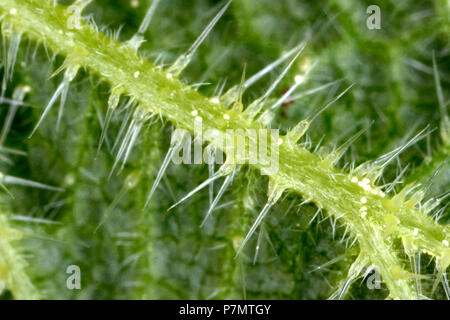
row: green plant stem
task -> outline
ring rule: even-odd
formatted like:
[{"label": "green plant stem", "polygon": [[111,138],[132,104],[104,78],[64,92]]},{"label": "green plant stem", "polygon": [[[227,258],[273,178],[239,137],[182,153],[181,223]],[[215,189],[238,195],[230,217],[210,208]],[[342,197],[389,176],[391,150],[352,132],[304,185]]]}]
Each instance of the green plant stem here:
[{"label": "green plant stem", "polygon": [[[68,20],[72,17],[63,5],[53,6],[53,1],[19,0],[5,0],[0,3],[0,13],[5,14],[3,24],[11,24],[15,31],[24,33],[30,38],[43,43],[57,53],[67,57],[66,66],[80,66],[88,69],[110,83],[112,87],[136,99],[140,108],[148,114],[160,114],[179,128],[183,128],[193,132],[194,128],[193,110],[198,110],[198,116],[202,118],[204,131],[214,129],[223,135],[226,129],[255,129],[264,128],[256,121],[243,117],[241,113],[228,110],[221,105],[213,102],[182,82],[175,76],[169,77],[167,72],[140,57],[133,49],[102,34],[89,24],[82,22],[80,30],[69,28]],[[381,274],[393,298],[400,299],[417,298],[412,286],[411,276],[403,268],[392,245],[395,238],[400,238],[406,243],[417,250],[423,250],[439,259],[444,270],[450,262],[450,249],[443,244],[449,234],[449,227],[439,225],[424,213],[415,208],[417,202],[408,201],[404,198],[386,198],[368,192],[352,182],[349,174],[337,169],[329,162],[303,148],[284,143],[280,145],[279,170],[269,178],[281,188],[293,190],[309,199],[348,226],[351,234],[357,238],[362,252]],[[366,206],[368,215],[362,218],[360,210],[362,206]],[[254,169],[263,169],[260,164],[253,164]],[[226,112],[231,119],[223,119]],[[210,143],[216,144],[214,140],[210,139]],[[370,185],[376,188],[371,180]]]},{"label": "green plant stem", "polygon": [[0,217],[0,287],[3,286],[10,290],[15,299],[26,300],[38,299],[39,297],[38,293],[32,284],[25,270],[27,264],[24,258],[20,256],[20,254],[12,243],[12,241],[18,241],[22,236],[21,232],[13,228],[8,224],[7,217],[3,213]]}]

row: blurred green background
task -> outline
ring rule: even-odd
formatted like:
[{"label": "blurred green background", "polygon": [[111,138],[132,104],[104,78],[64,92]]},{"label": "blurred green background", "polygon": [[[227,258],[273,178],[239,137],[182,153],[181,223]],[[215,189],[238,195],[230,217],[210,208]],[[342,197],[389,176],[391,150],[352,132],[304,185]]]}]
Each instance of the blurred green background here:
[{"label": "blurred green background", "polygon": [[[244,167],[205,228],[198,228],[209,205],[208,191],[203,190],[174,210],[167,212],[168,207],[209,176],[206,165],[171,165],[149,207],[144,210],[143,204],[169,145],[171,126],[159,120],[146,125],[123,171],[107,180],[115,158],[111,149],[125,115],[119,112],[114,119],[102,151],[95,157],[110,88],[98,77],[82,71],[71,86],[60,131],[55,133],[57,111],[53,110],[33,138],[27,139],[62,77],[48,78],[65,58],[54,56],[50,49],[26,39],[21,43],[13,81],[6,92],[9,98],[17,85],[26,84],[33,88],[25,99],[29,106],[19,108],[5,146],[26,151],[28,156],[8,156],[11,162],[1,162],[1,172],[65,188],[62,193],[19,187],[10,188],[15,197],[2,196],[3,207],[14,222],[17,215],[46,219],[54,223],[13,222],[25,234],[17,247],[29,263],[27,271],[42,297],[53,299],[210,299],[326,299],[336,290],[358,251],[343,240],[344,228],[334,225],[324,213],[309,225],[317,209],[314,205],[299,206],[304,199],[289,193],[272,209],[261,230],[253,238],[240,258],[234,259],[235,251],[265,202],[267,181],[256,172]],[[370,129],[353,144],[339,163],[340,168],[353,161],[358,164],[386,153],[427,125],[436,131],[401,155],[400,160],[388,167],[380,184],[389,183],[409,164],[404,182],[426,182],[436,168],[448,157],[449,147],[441,143],[439,127],[441,119],[433,76],[432,57],[435,53],[446,103],[450,97],[450,3],[445,0],[363,1],[233,0],[231,6],[200,48],[182,78],[188,84],[204,83],[198,90],[211,97],[223,82],[226,89],[240,82],[243,66],[247,63],[247,75],[253,74],[310,35],[308,46],[273,95],[278,98],[292,85],[294,76],[316,60],[317,66],[296,93],[304,93],[335,81],[340,81],[312,94],[308,94],[280,108],[273,126],[285,132],[311,112],[329,101],[350,84],[356,83],[352,90],[318,118],[309,132],[313,150],[319,142],[326,148],[341,144],[359,129],[374,121]],[[187,49],[225,2],[209,0],[161,0],[139,52],[148,59],[167,65]],[[138,28],[151,1],[116,1],[96,0],[83,11],[104,33],[117,34],[120,41],[128,40]],[[347,299],[384,299],[388,293],[386,287],[370,290],[362,278],[351,286]],[[428,197],[449,191],[450,172],[447,164],[434,180]],[[263,93],[277,75],[279,71],[266,76],[245,93],[244,100],[248,103]],[[81,266],[82,290],[68,290],[66,268],[70,265]],[[373,4],[381,8],[381,30],[368,30],[366,8]],[[124,184],[131,177],[137,177],[137,185],[128,190]],[[423,273],[432,272],[427,260],[423,259]],[[432,277],[424,282],[425,292],[430,292]],[[445,297],[440,286],[433,298]],[[442,224],[448,221],[448,210],[444,209]],[[4,118],[8,109],[5,103],[0,111]],[[12,298],[6,289],[1,298]],[[106,213],[108,218],[96,231]]]}]

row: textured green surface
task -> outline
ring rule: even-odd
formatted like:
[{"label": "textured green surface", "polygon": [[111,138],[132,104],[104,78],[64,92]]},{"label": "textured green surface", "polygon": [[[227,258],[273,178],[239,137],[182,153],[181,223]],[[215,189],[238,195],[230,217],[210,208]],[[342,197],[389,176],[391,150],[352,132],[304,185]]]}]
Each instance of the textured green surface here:
[{"label": "textured green surface", "polygon": [[[443,243],[449,239],[445,201],[428,215],[443,209],[440,226],[415,207],[418,201],[444,195],[449,186],[448,156],[449,145],[445,138],[446,99],[439,107],[432,67],[432,51],[436,53],[444,98],[448,96],[448,32],[450,8],[445,1],[381,5],[382,30],[368,30],[365,25],[367,2],[335,1],[315,5],[294,1],[234,1],[178,81],[150,63],[158,54],[168,64],[185,51],[220,7],[207,1],[161,1],[139,53],[146,59],[139,58],[132,50],[84,25],[81,30],[68,30],[65,6],[54,8],[46,1],[1,1],[3,28],[10,23],[15,31],[24,32],[13,79],[5,96],[10,97],[15,86],[27,83],[32,89],[25,100],[33,108],[21,106],[5,145],[27,151],[27,157],[13,157],[13,165],[3,165],[8,174],[66,188],[62,193],[19,187],[10,188],[16,198],[3,197],[8,218],[17,215],[44,218],[59,224],[14,223],[16,228],[26,230],[21,241],[14,241],[18,272],[24,272],[23,259],[32,266],[25,269],[41,298],[264,298],[309,299],[327,298],[341,286],[358,253],[379,271],[385,281],[380,290],[370,290],[360,279],[351,286],[347,298],[385,298],[389,292],[392,298],[417,298],[411,267],[401,245],[431,254],[446,268],[450,262],[448,246]],[[315,120],[308,133],[314,143],[312,148],[280,146],[280,172],[270,177],[261,177],[257,166],[244,167],[221,201],[224,205],[202,230],[199,226],[210,203],[206,188],[178,208],[167,212],[170,206],[207,177],[207,165],[171,165],[150,205],[143,210],[145,200],[170,141],[170,125],[154,117],[146,123],[123,171],[107,180],[115,159],[111,149],[125,112],[116,113],[99,156],[94,160],[101,131],[100,119],[104,118],[110,87],[121,85],[119,92],[136,98],[145,114],[157,113],[163,119],[192,131],[192,109],[197,109],[206,127],[215,129],[259,127],[259,123],[210,102],[215,84],[227,77],[227,88],[240,82],[243,64],[247,61],[247,74],[252,74],[304,39],[308,28],[313,28],[311,42],[273,96],[280,96],[312,58],[320,62],[299,92],[343,77],[344,82],[301,99],[277,113],[273,126],[284,132],[339,93],[348,84],[357,83],[341,100]],[[410,165],[403,183],[426,183],[426,197],[406,195],[407,188],[395,198],[368,195],[350,180],[352,176],[326,162],[326,154],[372,120],[376,120],[370,129],[351,146],[337,166],[353,161],[358,165],[394,149],[426,125],[438,129],[406,151],[384,171],[378,187],[395,179],[406,164]],[[137,28],[149,4],[144,3],[134,10],[129,2],[97,1],[84,10],[99,25],[115,29],[124,24],[118,40],[128,40]],[[63,75],[48,79],[67,57],[66,65],[87,67],[72,81],[60,130],[55,132],[58,102],[32,138],[27,139]],[[257,232],[238,259],[233,256],[267,198],[265,190],[269,179],[286,191],[267,216],[261,236]],[[431,295],[435,262],[422,253],[421,281],[424,297],[441,298],[446,296],[441,285]],[[65,287],[67,265],[78,264],[82,271],[82,290],[71,291]],[[270,85],[268,75],[243,96],[247,105]],[[359,210],[366,195],[369,215],[362,220]],[[195,92],[184,83],[212,82]],[[6,282],[6,288],[18,299],[21,291]],[[259,236],[262,240],[257,261],[253,259]],[[444,162],[429,188],[426,182]],[[322,136],[324,148],[311,153]],[[324,211],[309,225],[318,208]],[[229,113],[231,121],[223,121],[223,112]],[[127,185],[130,179],[138,179],[130,189]],[[336,263],[314,270],[329,261]],[[299,206],[306,198],[313,203]],[[95,231],[106,214],[106,221]]]}]

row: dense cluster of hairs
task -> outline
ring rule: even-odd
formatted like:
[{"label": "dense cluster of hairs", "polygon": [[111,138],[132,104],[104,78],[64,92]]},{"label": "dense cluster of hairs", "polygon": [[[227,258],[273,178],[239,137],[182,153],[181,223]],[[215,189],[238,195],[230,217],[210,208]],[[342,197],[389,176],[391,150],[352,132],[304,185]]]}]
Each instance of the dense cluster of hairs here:
[{"label": "dense cluster of hairs", "polygon": [[[444,0],[427,1],[415,6],[412,1],[380,3],[383,27],[379,30],[366,29],[366,3],[357,1],[308,4],[293,0],[274,1],[197,1],[189,5],[182,1],[97,1],[3,0],[0,4],[2,47],[2,84],[0,102],[5,106],[3,128],[0,135],[2,203],[0,215],[0,290],[3,298],[304,298],[385,298],[404,299],[449,298],[450,291],[446,274],[450,259],[447,199],[449,182],[450,122],[447,111],[449,9]],[[182,137],[172,134],[181,128],[193,134],[196,121],[215,134],[204,137],[205,147],[215,155],[227,129],[279,129],[279,170],[273,173],[226,150],[224,165],[175,165],[170,163]],[[66,282],[71,264],[81,269],[81,289],[70,290]]]}]

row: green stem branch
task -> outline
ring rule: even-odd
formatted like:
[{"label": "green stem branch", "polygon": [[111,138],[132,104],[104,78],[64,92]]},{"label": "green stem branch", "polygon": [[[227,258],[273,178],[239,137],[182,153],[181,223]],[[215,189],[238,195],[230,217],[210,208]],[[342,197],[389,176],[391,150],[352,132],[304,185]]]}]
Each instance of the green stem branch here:
[{"label": "green stem branch", "polygon": [[[393,247],[393,241],[400,237],[407,246],[424,251],[439,259],[444,270],[450,262],[450,252],[448,246],[449,228],[437,223],[416,207],[418,202],[416,198],[407,200],[404,192],[394,198],[386,197],[373,182],[373,177],[366,182],[365,172],[356,177],[335,168],[332,162],[296,145],[291,145],[283,136],[279,150],[279,170],[269,176],[274,184],[284,189],[293,190],[323,209],[349,227],[351,234],[357,238],[362,252],[381,274],[393,298],[402,299],[417,298],[412,286],[412,277],[403,268]],[[85,67],[105,80],[118,92],[133,97],[139,104],[140,110],[149,115],[157,113],[173,123],[176,127],[194,131],[194,115],[202,118],[204,131],[212,129],[224,136],[226,129],[264,129],[265,127],[255,120],[244,117],[241,112],[227,109],[219,103],[202,95],[171,74],[140,57],[133,48],[110,38],[97,31],[95,27],[81,20],[79,28],[73,28],[69,22],[73,17],[66,7],[59,5],[54,6],[52,1],[22,0],[5,0],[0,3],[0,13],[4,15],[3,24],[12,26],[15,32],[23,33],[35,41],[42,42],[56,53],[66,56],[65,68]],[[251,164],[255,169],[262,170],[262,164]],[[216,144],[216,140],[205,137],[209,143]]]}]

